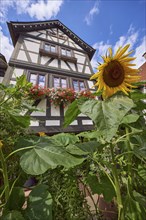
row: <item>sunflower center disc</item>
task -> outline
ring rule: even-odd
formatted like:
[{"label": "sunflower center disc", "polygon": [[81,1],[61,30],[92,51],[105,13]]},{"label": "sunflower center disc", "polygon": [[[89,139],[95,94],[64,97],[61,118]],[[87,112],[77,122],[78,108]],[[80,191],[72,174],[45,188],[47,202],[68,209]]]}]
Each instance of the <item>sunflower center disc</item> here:
[{"label": "sunflower center disc", "polygon": [[104,82],[108,85],[106,86],[112,87],[116,87],[122,84],[124,80],[124,70],[122,65],[118,61],[114,60],[114,61],[109,62],[107,66],[104,69],[103,74],[103,78]]}]

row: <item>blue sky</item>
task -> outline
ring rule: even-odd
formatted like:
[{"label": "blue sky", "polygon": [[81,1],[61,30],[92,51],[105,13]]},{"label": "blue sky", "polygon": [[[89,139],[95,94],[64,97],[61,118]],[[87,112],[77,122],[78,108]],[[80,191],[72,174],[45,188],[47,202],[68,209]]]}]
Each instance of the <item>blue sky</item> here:
[{"label": "blue sky", "polygon": [[7,26],[6,21],[40,21],[54,19],[58,19],[74,32],[87,43],[92,46],[96,49],[96,53],[92,60],[92,66],[96,67],[97,61],[101,62],[101,55],[104,55],[108,47],[112,47],[115,52],[119,46],[123,46],[130,42],[132,48],[129,48],[134,50],[133,56],[137,57],[135,62],[138,68],[146,61],[142,56],[146,51],[146,0],[84,0],[1,0],[0,17],[1,22],[0,25],[0,50],[5,56],[8,61],[12,52],[13,48],[11,40]]}]

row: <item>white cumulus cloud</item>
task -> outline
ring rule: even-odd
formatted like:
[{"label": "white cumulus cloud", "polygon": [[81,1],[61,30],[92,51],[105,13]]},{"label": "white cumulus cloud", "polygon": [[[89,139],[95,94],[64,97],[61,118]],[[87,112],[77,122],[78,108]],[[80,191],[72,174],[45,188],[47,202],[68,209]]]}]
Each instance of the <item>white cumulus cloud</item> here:
[{"label": "white cumulus cloud", "polygon": [[10,42],[9,38],[6,36],[4,34],[1,25],[0,28],[0,53],[2,53],[5,57],[7,61],[8,62],[12,53],[13,49],[13,47],[11,43]]},{"label": "white cumulus cloud", "polygon": [[134,57],[136,57],[136,60],[134,62],[136,65],[138,69],[145,61],[145,59],[142,55],[146,52],[146,36],[144,36],[140,44],[136,47]]},{"label": "white cumulus cloud", "polygon": [[59,12],[64,0],[41,0],[37,1],[29,0],[0,0],[2,1],[0,11],[0,15],[1,21],[2,23],[6,22],[7,18],[8,11],[10,8],[14,8],[15,9],[17,14],[28,14],[30,17],[38,19],[38,20],[49,19],[56,16]]},{"label": "white cumulus cloud", "polygon": [[94,15],[99,14],[100,10],[99,12],[99,1],[96,1],[93,7],[92,9],[91,7],[91,9],[87,15],[86,14],[85,21],[88,26],[89,25],[90,25],[93,19]]},{"label": "white cumulus cloud", "polygon": [[49,19],[56,16],[60,10],[62,3],[63,5],[63,0],[49,0],[47,1],[40,1],[36,3],[31,4],[29,8],[27,10],[28,14],[32,17],[34,17],[38,19],[38,20]]},{"label": "white cumulus cloud", "polygon": [[146,50],[146,37],[143,38],[141,42],[139,42],[139,31],[135,31],[135,29],[132,24],[131,24],[126,34],[119,37],[119,38],[115,43],[114,45],[113,45],[108,42],[100,41],[101,42],[96,42],[93,46],[96,50],[96,52],[94,56],[91,61],[91,63],[94,70],[96,66],[97,68],[97,61],[99,62],[103,61],[102,60],[101,56],[106,54],[108,48],[111,47],[113,48],[113,52],[115,53],[117,49],[121,46],[123,47],[124,46],[127,44],[130,44],[130,50],[134,48],[135,52],[134,57],[137,57],[135,61],[133,62],[135,63],[137,68],[144,63],[144,59],[142,56]]}]

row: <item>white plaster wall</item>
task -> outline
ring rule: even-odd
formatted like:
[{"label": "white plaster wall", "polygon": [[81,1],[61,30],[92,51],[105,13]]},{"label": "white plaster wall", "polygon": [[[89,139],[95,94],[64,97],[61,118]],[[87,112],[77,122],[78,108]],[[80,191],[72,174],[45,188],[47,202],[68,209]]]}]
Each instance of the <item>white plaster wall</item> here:
[{"label": "white plaster wall", "polygon": [[30,34],[36,36],[39,34],[37,31],[33,31],[31,32],[27,32],[25,33]]},{"label": "white plaster wall", "polygon": [[76,53],[75,51],[75,58],[77,58],[77,62],[82,63],[84,64],[85,60],[85,56],[81,56],[77,54]]},{"label": "white plaster wall", "polygon": [[87,74],[91,74],[91,70],[90,69],[87,65],[85,68],[85,73]]},{"label": "white plaster wall", "polygon": [[16,85],[16,81],[12,80],[10,82],[11,85]]},{"label": "white plaster wall", "polygon": [[52,36],[50,37],[54,40],[53,41],[57,42],[57,38]]},{"label": "white plaster wall", "polygon": [[27,50],[35,52],[37,52],[38,54],[39,50],[40,45],[39,44],[35,42],[32,42],[25,40],[24,41],[27,48]]},{"label": "white plaster wall", "polygon": [[30,126],[39,126],[39,121],[38,120],[34,121],[31,120],[30,122]]},{"label": "white plaster wall", "polygon": [[51,108],[51,116],[60,116],[60,110],[59,106],[55,107],[52,103]]},{"label": "white plaster wall", "polygon": [[52,39],[48,34],[47,39],[51,41],[52,41]]},{"label": "white plaster wall", "polygon": [[66,69],[69,70],[69,68],[64,61],[61,60],[61,67],[62,69]]},{"label": "white plaster wall", "polygon": [[41,62],[40,62],[43,66],[50,58],[43,56],[41,56]]},{"label": "white plaster wall", "polygon": [[59,39],[59,43],[62,43],[66,40],[61,39]]},{"label": "white plaster wall", "polygon": [[[41,100],[37,107],[40,111],[35,111],[31,113],[31,116],[46,116],[46,99],[42,99],[44,100]],[[43,111],[42,112],[42,110],[43,110]]]},{"label": "white plaster wall", "polygon": [[40,40],[33,39],[29,37],[25,37],[25,40],[27,40],[35,42],[39,44],[40,42]]},{"label": "white plaster wall", "polygon": [[75,65],[76,64],[69,62],[68,62],[68,63],[74,72],[75,70],[76,72]]},{"label": "white plaster wall", "polygon": [[74,48],[75,48],[74,43],[70,42],[69,41],[69,46],[73,47]]},{"label": "white plaster wall", "polygon": [[39,37],[47,39],[46,38],[46,34],[43,34],[39,35]]},{"label": "white plaster wall", "polygon": [[18,60],[27,61],[29,60],[27,58],[25,52],[20,50],[17,57]]},{"label": "white plaster wall", "polygon": [[21,77],[19,76],[23,75],[24,71],[24,69],[15,68],[13,72],[12,78]]},{"label": "white plaster wall", "polygon": [[75,51],[75,55],[76,54],[80,55],[85,56],[85,54],[81,52],[77,51]]},{"label": "white plaster wall", "polygon": [[31,60],[33,63],[37,63],[38,58],[38,54],[36,54],[29,52],[29,54],[31,58]]},{"label": "white plaster wall", "polygon": [[78,121],[76,120],[74,121],[69,125],[78,125]]},{"label": "white plaster wall", "polygon": [[83,68],[83,65],[79,64],[77,64],[78,68],[78,71],[81,72],[82,72]]},{"label": "white plaster wall", "polygon": [[0,76],[0,83],[2,83],[3,79],[4,78]]},{"label": "white plaster wall", "polygon": [[92,120],[82,120],[82,124],[85,125],[93,125],[93,124]]},{"label": "white plaster wall", "polygon": [[22,43],[20,49],[24,50],[24,45],[23,47]]},{"label": "white plaster wall", "polygon": [[46,126],[60,126],[60,121],[58,120],[46,120]]},{"label": "white plaster wall", "polygon": [[55,59],[47,66],[58,67],[58,61],[59,60]]},{"label": "white plaster wall", "polygon": [[44,30],[39,30],[39,33],[41,33],[45,34],[47,32]]}]

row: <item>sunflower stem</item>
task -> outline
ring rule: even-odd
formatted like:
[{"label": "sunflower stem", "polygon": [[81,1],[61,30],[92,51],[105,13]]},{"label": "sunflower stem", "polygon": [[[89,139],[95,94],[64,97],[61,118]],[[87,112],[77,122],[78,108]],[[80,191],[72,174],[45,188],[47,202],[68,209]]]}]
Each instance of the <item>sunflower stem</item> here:
[{"label": "sunflower stem", "polygon": [[10,186],[9,185],[8,175],[6,162],[1,148],[0,149],[0,155],[1,163],[3,172],[3,176],[5,191],[5,203],[6,203],[9,197]]},{"label": "sunflower stem", "polygon": [[115,147],[111,144],[110,143],[110,147],[112,162],[112,173],[114,178],[115,188],[117,200],[118,210],[118,220],[124,220],[123,211],[123,206],[121,193],[119,179],[118,180],[118,175],[117,170],[116,163],[114,155],[113,147]]}]

